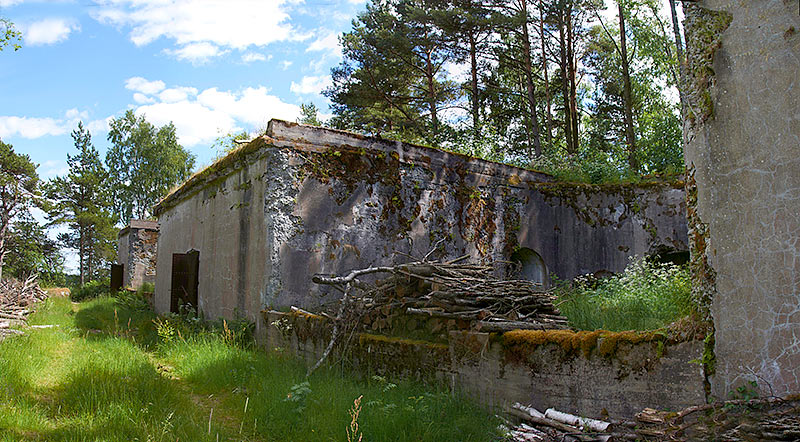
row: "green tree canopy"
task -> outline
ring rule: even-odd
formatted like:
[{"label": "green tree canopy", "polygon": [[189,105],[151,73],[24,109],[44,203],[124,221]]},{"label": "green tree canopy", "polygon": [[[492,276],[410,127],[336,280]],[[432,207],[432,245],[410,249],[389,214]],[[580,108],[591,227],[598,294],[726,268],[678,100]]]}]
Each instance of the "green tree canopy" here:
[{"label": "green tree canopy", "polygon": [[15,153],[12,145],[0,141],[0,278],[2,278],[2,270],[8,250],[6,242],[11,224],[19,215],[26,213],[33,206],[38,203],[39,189],[39,178],[36,170],[36,166],[27,155]]},{"label": "green tree canopy", "polygon": [[15,51],[20,49],[21,47],[20,43],[22,35],[20,31],[15,28],[13,23],[7,19],[0,17],[0,52],[6,47],[11,46]]},{"label": "green tree canopy", "polygon": [[19,279],[23,279],[32,274],[39,274],[39,280],[46,284],[63,285],[64,281],[63,269],[64,259],[60,252],[59,244],[54,240],[48,237],[46,227],[35,221],[30,214],[22,216],[10,227],[6,244],[9,251],[6,257],[5,273]]},{"label": "green tree canopy", "polygon": [[109,175],[102,163],[100,155],[92,143],[90,132],[79,121],[78,128],[71,133],[78,154],[67,155],[69,171],[66,176],[53,178],[46,186],[46,195],[52,203],[48,211],[48,216],[52,225],[67,225],[70,230],[58,236],[62,246],[78,251],[80,279],[82,284],[98,275],[108,262],[113,260],[115,235],[114,222],[110,209]]},{"label": "green tree canopy", "polygon": [[[333,86],[325,91],[332,103],[332,126],[412,142],[420,142],[550,172],[565,180],[596,181],[635,179],[642,174],[673,172],[682,166],[680,123],[676,90],[679,66],[677,40],[669,36],[668,16],[662,17],[657,0],[488,0],[371,0],[340,40],[344,58],[332,71]],[[599,12],[608,6],[617,12],[616,21]]]},{"label": "green tree canopy", "polygon": [[119,223],[126,224],[133,218],[145,219],[151,216],[152,207],[169,192],[172,187],[189,177],[194,167],[195,157],[178,144],[175,126],[171,123],[159,128],[145,120],[145,116],[137,116],[129,109],[123,117],[111,120],[108,139],[112,144],[106,156],[113,213]]}]

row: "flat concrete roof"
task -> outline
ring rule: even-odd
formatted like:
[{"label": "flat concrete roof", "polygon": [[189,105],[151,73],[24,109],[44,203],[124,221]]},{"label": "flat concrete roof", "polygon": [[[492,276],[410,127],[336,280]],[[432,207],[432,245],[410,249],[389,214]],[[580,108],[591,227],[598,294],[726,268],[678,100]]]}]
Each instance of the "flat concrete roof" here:
[{"label": "flat concrete roof", "polygon": [[161,200],[154,208],[154,212],[157,216],[173,202],[199,185],[203,185],[211,175],[218,176],[232,165],[265,147],[286,148],[312,152],[321,152],[338,148],[354,148],[362,150],[364,155],[376,155],[382,153],[396,153],[400,162],[415,164],[423,163],[435,167],[459,163],[465,173],[496,177],[509,177],[514,176],[522,182],[553,182],[553,177],[546,173],[482,159],[431,147],[367,136],[346,131],[322,127],[305,125],[281,120],[273,119],[269,123],[265,134],[241,146],[213,164],[195,174]]},{"label": "flat concrete roof", "polygon": [[124,235],[130,231],[130,229],[139,229],[157,231],[159,230],[159,224],[157,220],[152,220],[132,219],[128,225],[121,229],[118,235],[119,238]]}]

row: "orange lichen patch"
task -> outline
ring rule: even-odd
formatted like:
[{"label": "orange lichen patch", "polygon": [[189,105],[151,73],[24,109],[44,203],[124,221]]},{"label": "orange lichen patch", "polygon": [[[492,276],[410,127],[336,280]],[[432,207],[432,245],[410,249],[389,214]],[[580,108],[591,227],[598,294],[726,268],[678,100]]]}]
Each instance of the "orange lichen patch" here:
[{"label": "orange lichen patch", "polygon": [[566,354],[574,355],[580,352],[586,357],[590,356],[591,352],[595,347],[602,332],[598,331],[587,332],[587,331],[574,332],[569,330],[517,330],[508,332],[503,335],[503,343],[507,350],[518,354],[527,356],[540,345],[553,344],[557,345],[563,349]]},{"label": "orange lichen patch", "polygon": [[311,320],[320,320],[318,321],[328,320],[325,317],[307,312],[298,311],[294,311],[287,314],[287,316],[306,319]]},{"label": "orange lichen patch", "polygon": [[528,358],[539,346],[553,344],[561,348],[567,356],[573,356],[582,355],[588,359],[594,350],[599,355],[605,357],[613,357],[621,343],[633,345],[649,342],[666,342],[668,339],[666,334],[660,331],[642,332],[631,331],[613,332],[603,330],[589,331],[551,330],[516,330],[503,334],[502,343],[510,359],[520,362]]},{"label": "orange lichen patch", "polygon": [[616,352],[620,343],[626,343],[632,345],[640,344],[646,342],[664,341],[666,338],[665,334],[654,332],[645,332],[626,331],[622,332],[603,332],[598,340],[597,349],[598,354],[605,357],[612,357]]}]

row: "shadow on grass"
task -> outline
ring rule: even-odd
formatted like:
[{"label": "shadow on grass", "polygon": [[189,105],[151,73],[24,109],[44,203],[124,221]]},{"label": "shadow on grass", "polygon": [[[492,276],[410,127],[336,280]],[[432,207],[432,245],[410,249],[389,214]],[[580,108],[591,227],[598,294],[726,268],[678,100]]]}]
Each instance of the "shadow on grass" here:
[{"label": "shadow on grass", "polygon": [[[75,368],[61,384],[39,394],[54,398],[46,407],[52,428],[41,432],[35,437],[19,434],[29,440],[60,441],[146,441],[177,440],[198,441],[213,440],[203,430],[202,416],[206,413],[190,400],[179,388],[163,377],[144,360],[129,360],[121,355],[110,354],[93,361],[87,361]],[[122,360],[115,363],[108,360],[115,357]]]},{"label": "shadow on grass", "polygon": [[151,311],[132,311],[118,305],[115,298],[108,297],[93,300],[79,310],[74,317],[75,327],[88,339],[96,339],[105,336],[113,336],[130,338],[145,350],[152,350],[158,341],[157,331],[153,321],[157,316]]}]

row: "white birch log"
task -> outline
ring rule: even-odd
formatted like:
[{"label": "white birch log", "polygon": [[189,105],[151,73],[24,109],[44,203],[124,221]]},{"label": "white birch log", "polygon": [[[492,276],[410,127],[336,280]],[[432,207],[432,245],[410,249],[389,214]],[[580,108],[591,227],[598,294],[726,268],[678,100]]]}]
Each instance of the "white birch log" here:
[{"label": "white birch log", "polygon": [[540,418],[544,418],[545,414],[542,413],[536,409],[532,407],[523,405],[518,402],[513,404],[512,408],[518,410],[528,413],[531,416]]},{"label": "white birch log", "polygon": [[568,413],[561,412],[552,408],[545,411],[545,417],[568,425],[575,426],[594,432],[606,432],[611,425],[610,423],[598,420],[576,416]]}]

